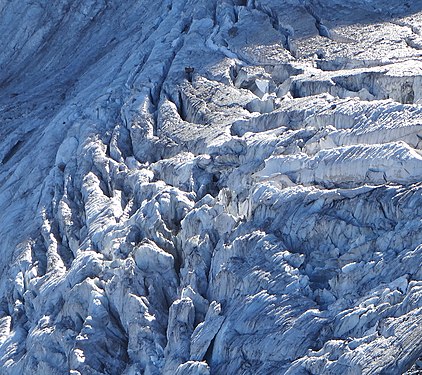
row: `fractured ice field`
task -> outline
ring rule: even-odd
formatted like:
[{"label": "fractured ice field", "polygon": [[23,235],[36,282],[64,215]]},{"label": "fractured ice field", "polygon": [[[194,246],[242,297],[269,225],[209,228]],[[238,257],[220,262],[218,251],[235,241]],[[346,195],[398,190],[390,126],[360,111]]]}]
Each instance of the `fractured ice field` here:
[{"label": "fractured ice field", "polygon": [[422,373],[422,0],[381,0],[125,0],[0,0],[0,374],[81,375],[256,375],[416,375]]}]

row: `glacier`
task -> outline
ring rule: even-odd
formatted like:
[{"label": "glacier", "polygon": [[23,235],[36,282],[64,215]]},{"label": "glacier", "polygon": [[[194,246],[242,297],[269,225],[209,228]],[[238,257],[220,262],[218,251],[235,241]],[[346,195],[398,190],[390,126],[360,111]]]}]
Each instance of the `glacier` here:
[{"label": "glacier", "polygon": [[174,374],[178,375],[259,374],[313,375],[422,374],[422,1],[390,0],[198,0],[128,1],[104,0],[0,0],[0,258],[0,373],[7,375]]}]

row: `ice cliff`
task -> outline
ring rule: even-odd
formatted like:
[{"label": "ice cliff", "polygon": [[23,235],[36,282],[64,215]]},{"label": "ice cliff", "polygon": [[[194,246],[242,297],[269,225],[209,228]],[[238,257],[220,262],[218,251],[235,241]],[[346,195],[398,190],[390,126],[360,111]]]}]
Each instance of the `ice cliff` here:
[{"label": "ice cliff", "polygon": [[422,350],[422,0],[162,0],[0,0],[0,289],[0,374],[33,374],[218,375],[235,374],[340,375],[420,373]]}]

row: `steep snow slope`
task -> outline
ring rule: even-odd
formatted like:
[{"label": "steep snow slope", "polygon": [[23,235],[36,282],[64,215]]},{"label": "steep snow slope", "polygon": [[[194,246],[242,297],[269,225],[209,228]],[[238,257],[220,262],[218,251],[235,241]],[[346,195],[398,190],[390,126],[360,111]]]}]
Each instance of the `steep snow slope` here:
[{"label": "steep snow slope", "polygon": [[102,0],[0,1],[0,255],[0,366],[2,374],[284,374],[384,374],[417,373],[422,354],[422,1],[341,0],[207,0],[127,1]]}]

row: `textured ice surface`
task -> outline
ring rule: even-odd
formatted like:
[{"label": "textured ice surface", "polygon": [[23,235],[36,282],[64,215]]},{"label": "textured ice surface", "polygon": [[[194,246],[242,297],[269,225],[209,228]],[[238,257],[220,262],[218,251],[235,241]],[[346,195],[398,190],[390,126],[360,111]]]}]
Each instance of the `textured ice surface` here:
[{"label": "textured ice surface", "polygon": [[232,0],[162,1],[66,0],[38,1],[0,1],[0,370],[6,375],[175,374],[179,375],[240,374],[383,374],[418,373],[422,363],[422,2],[397,0],[287,0]]}]

